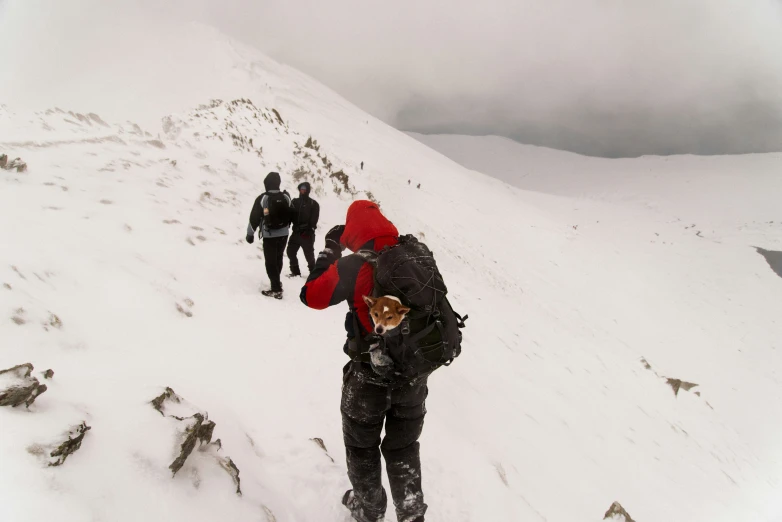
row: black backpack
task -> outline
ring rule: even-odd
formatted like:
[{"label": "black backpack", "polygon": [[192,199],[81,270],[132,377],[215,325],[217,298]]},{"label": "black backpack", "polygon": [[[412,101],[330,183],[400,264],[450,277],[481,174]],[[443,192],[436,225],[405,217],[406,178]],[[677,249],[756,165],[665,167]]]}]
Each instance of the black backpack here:
[{"label": "black backpack", "polygon": [[289,198],[287,191],[263,194],[267,197],[266,206],[269,210],[269,214],[264,214],[264,224],[267,229],[271,230],[285,228],[289,226],[291,221]]},{"label": "black backpack", "polygon": [[389,295],[396,297],[411,310],[400,325],[383,336],[371,334],[365,339],[372,367],[381,376],[391,380],[411,380],[418,376],[430,373],[441,366],[447,366],[461,353],[462,329],[468,316],[462,317],[453,310],[447,298],[447,289],[430,249],[411,235],[400,236],[397,246],[385,247],[380,253],[363,250],[357,253],[374,267],[374,297]]}]

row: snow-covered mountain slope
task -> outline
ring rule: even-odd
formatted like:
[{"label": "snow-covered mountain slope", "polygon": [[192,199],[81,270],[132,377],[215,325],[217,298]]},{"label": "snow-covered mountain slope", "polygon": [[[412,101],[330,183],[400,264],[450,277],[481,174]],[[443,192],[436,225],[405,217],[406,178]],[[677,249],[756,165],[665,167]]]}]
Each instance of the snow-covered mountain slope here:
[{"label": "snow-covered mountain slope", "polygon": [[497,136],[427,135],[408,133],[418,140],[467,168],[489,175],[525,190],[646,207],[673,218],[718,221],[723,225],[737,226],[778,217],[779,200],[782,195],[782,178],[779,174],[782,163],[782,154],[752,154],[737,156],[648,156],[632,159],[609,159],[583,156],[569,152],[523,144]]},{"label": "snow-covered mountain slope", "polygon": [[[347,521],[339,496],[347,488],[339,413],[344,307],[318,312],[303,308],[297,297],[300,280],[286,280],[284,301],[267,300],[258,293],[266,281],[260,247],[243,242],[249,209],[268,170],[279,170],[289,190],[300,178],[312,181],[322,209],[321,233],[342,220],[351,199],[372,196],[400,229],[417,235],[433,248],[458,310],[470,314],[463,356],[431,377],[422,449],[429,522],[599,520],[616,500],[639,522],[682,520],[720,522],[780,520],[782,393],[780,387],[781,281],[750,244],[780,251],[780,217],[729,230],[652,217],[642,208],[528,192],[461,167],[405,135],[372,119],[311,79],[230,42],[209,29],[178,30],[180,48],[211,49],[204,62],[233,72],[215,91],[244,91],[228,99],[184,111],[161,112],[159,125],[114,124],[134,114],[110,118],[83,106],[32,114],[9,107],[0,112],[0,151],[28,162],[25,173],[0,170],[0,305],[1,369],[29,362],[48,389],[28,408],[0,407],[0,520],[131,521],[143,520]],[[200,445],[173,479],[169,467],[180,452],[181,432],[188,427],[196,434],[195,412],[206,412],[222,445]],[[82,421],[89,426],[77,451],[60,466],[49,467],[51,451]],[[167,399],[161,413],[149,403],[169,386],[182,400]],[[238,496],[226,457],[240,470],[242,496]],[[152,90],[150,105],[175,98]],[[38,372],[54,369],[50,381]]]}]

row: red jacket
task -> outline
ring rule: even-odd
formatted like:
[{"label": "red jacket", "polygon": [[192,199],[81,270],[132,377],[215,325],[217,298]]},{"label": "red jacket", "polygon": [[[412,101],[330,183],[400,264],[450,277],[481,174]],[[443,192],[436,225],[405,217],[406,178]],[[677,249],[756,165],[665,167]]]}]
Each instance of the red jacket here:
[{"label": "red jacket", "polygon": [[[341,253],[327,249],[319,254],[316,264],[301,292],[300,297],[304,304],[315,309],[323,309],[347,300],[352,313],[356,315],[363,332],[354,332],[362,337],[373,330],[368,308],[362,296],[371,296],[374,284],[373,269],[361,256],[354,254],[342,257]],[[376,204],[366,200],[358,200],[351,204],[347,212],[345,227],[341,240],[342,244],[354,252],[371,249],[378,252],[386,246],[395,245],[398,240],[398,232],[395,226],[383,216]]]}]

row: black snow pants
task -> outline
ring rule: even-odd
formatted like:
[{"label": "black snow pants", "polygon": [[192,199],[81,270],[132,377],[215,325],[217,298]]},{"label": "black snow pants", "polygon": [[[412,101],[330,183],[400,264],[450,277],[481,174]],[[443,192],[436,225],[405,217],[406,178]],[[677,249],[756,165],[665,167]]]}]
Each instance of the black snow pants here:
[{"label": "black snow pants", "polygon": [[[411,382],[392,386],[386,386],[369,382],[376,376],[367,363],[352,362],[345,366],[341,405],[344,443],[346,447],[348,476],[363,514],[371,519],[382,518],[386,510],[387,498],[381,482],[381,451],[386,463],[391,492],[398,521],[408,521],[423,516],[427,508],[423,498],[418,439],[422,432],[425,413],[425,400],[428,393],[427,376]],[[385,438],[380,439],[385,420]]]},{"label": "black snow pants", "polygon": [[282,273],[285,247],[289,237],[285,236],[272,238],[263,238],[263,249],[267,274],[270,280],[272,291],[282,291],[282,287],[280,278]]},{"label": "black snow pants", "polygon": [[305,235],[295,232],[290,237],[287,249],[287,254],[290,264],[291,273],[295,275],[301,275],[297,256],[300,246],[303,251],[307,264],[310,273],[315,265],[315,256],[314,252],[315,238],[314,234],[307,234]]}]

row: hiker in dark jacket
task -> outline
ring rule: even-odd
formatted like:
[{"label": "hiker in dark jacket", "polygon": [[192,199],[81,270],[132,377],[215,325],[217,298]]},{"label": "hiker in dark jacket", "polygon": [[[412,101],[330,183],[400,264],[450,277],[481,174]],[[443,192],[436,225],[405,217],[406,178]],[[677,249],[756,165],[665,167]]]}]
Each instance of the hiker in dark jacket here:
[{"label": "hiker in dark jacket", "polygon": [[314,247],[316,230],[319,217],[319,203],[310,197],[311,186],[307,181],[298,185],[299,197],[292,200],[291,212],[292,233],[288,244],[287,253],[290,264],[291,276],[300,276],[301,274],[297,257],[298,249],[302,249],[307,262],[308,270],[311,274],[315,263]]},{"label": "hiker in dark jacket", "polygon": [[[400,384],[382,384],[368,362],[356,353],[357,340],[364,339],[373,329],[368,307],[362,296],[371,296],[374,284],[373,267],[358,253],[341,257],[345,246],[354,252],[371,249],[377,252],[398,242],[398,232],[394,225],[383,216],[376,204],[366,200],[354,202],[348,209],[345,225],[332,228],[326,236],[326,247],[319,255],[316,264],[300,294],[303,304],[315,309],[323,309],[346,300],[350,309],[345,322],[348,339],[343,350],[353,358],[344,368],[341,406],[344,442],[346,447],[348,475],[353,488],[344,494],[343,503],[350,511],[354,519],[361,522],[375,522],[383,519],[387,503],[386,493],[381,483],[381,451],[384,458],[398,522],[423,522],[427,507],[423,499],[418,439],[421,434],[426,410],[424,404],[428,391],[426,375]],[[385,422],[386,432],[381,444],[381,433]]]},{"label": "hiker in dark jacket", "polygon": [[278,172],[270,172],[264,180],[265,192],[257,197],[253,205],[247,230],[246,242],[253,244],[255,230],[260,228],[260,235],[262,239],[266,270],[271,284],[271,289],[260,292],[266,296],[282,299],[282,286],[280,278],[283,267],[283,263],[285,248],[287,242],[290,222],[290,198],[286,191],[280,192],[281,177]]}]

